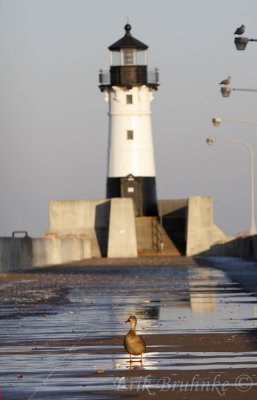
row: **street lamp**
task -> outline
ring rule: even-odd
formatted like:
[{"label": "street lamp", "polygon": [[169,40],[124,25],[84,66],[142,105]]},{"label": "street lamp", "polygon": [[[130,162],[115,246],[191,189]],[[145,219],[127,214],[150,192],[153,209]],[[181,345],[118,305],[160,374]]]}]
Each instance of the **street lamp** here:
[{"label": "street lamp", "polygon": [[250,157],[250,174],[251,190],[250,197],[251,213],[250,234],[251,235],[255,235],[256,233],[255,214],[254,193],[254,155],[252,147],[246,142],[244,141],[232,139],[226,140],[228,139],[208,138],[207,137],[206,141],[208,145],[212,145],[219,141],[222,142],[226,143],[239,144],[244,146],[248,149]]},{"label": "street lamp", "polygon": [[246,47],[249,41],[251,41],[256,42],[257,40],[257,39],[250,39],[246,37],[242,37],[238,36],[239,37],[235,37],[234,42],[237,50],[245,50]]},{"label": "street lamp", "polygon": [[212,122],[214,126],[220,126],[220,125],[223,121],[228,122],[232,122],[246,124],[256,125],[257,127],[257,121],[252,120],[238,119],[229,119],[225,118],[215,117],[216,118],[212,118]]},{"label": "street lamp", "polygon": [[228,86],[224,86],[220,88],[221,92],[221,93],[223,97],[229,97],[232,91],[236,91],[253,92],[257,92],[257,89],[245,88],[232,88]]}]

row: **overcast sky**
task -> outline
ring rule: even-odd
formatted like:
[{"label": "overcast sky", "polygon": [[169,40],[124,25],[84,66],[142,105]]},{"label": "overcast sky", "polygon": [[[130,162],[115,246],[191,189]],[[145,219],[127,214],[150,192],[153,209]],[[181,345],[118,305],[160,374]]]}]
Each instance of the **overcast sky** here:
[{"label": "overcast sky", "polygon": [[13,230],[24,229],[32,236],[42,235],[48,229],[48,201],[52,199],[96,199],[105,197],[108,128],[107,105],[98,87],[98,70],[108,68],[108,46],[123,36],[125,23],[129,17],[133,36],[149,45],[149,68],[159,67],[161,84],[153,103],[153,125],[158,192],[158,198],[186,198],[193,195],[209,195],[213,197],[215,222],[229,235],[249,229],[250,224],[249,197],[249,156],[244,146],[221,143],[208,147],[205,141],[208,136],[249,141],[257,154],[257,126],[227,122],[217,129],[210,124],[212,116],[257,120],[257,93],[235,92],[227,99],[221,98],[219,82],[230,74],[234,88],[257,88],[257,43],[249,43],[245,52],[236,51],[233,41],[235,29],[242,24],[246,25],[245,37],[257,38],[257,0],[117,0],[0,0],[0,235],[9,236]]}]

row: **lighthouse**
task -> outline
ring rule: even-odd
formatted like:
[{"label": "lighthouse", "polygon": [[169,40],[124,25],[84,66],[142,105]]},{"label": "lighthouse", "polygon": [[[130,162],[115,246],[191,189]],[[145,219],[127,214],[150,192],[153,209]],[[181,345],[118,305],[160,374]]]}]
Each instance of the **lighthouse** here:
[{"label": "lighthouse", "polygon": [[108,103],[109,130],[108,135],[108,165],[106,198],[129,197],[133,199],[135,216],[153,216],[157,215],[156,177],[152,131],[151,108],[154,92],[158,89],[159,83],[158,69],[148,70],[147,60],[148,46],[135,38],[131,32],[131,25],[126,23],[124,36],[109,47],[110,61],[110,67],[108,71],[100,71],[99,78],[99,88],[103,92]]}]

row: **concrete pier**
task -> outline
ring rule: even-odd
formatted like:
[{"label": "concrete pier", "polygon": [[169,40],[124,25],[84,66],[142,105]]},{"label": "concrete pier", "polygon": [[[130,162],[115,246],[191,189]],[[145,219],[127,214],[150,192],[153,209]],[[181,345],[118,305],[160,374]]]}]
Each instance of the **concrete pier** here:
[{"label": "concrete pier", "polygon": [[[114,198],[105,200],[83,200],[49,201],[49,228],[42,238],[0,238],[0,271],[10,271],[21,270],[35,266],[42,266],[60,264],[91,258],[100,258],[104,257],[115,258],[121,258],[136,257],[144,255],[140,249],[140,244],[144,239],[145,232],[136,228],[136,220],[132,198]],[[257,236],[236,241],[226,235],[216,225],[213,218],[213,202],[210,196],[194,196],[187,199],[159,200],[159,216],[153,224],[149,222],[149,229],[147,233],[149,241],[157,240],[156,251],[153,245],[150,250],[152,255],[168,254],[193,256],[205,253],[223,255],[221,254],[237,255],[243,257],[252,256],[257,257]],[[158,241],[161,236],[163,244],[166,234],[174,246],[175,251],[160,252]]]}]

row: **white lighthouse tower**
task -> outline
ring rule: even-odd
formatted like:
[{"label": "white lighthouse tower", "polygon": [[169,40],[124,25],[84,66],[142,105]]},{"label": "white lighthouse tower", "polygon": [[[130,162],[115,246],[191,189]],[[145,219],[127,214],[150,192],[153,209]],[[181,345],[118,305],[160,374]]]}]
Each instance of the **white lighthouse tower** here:
[{"label": "white lighthouse tower", "polygon": [[108,72],[100,71],[100,88],[109,104],[108,174],[106,198],[121,197],[132,197],[136,216],[151,216],[157,214],[156,177],[152,136],[151,107],[154,91],[158,89],[158,70],[149,70],[147,64],[147,52],[148,46],[131,36],[131,25],[125,24],[125,36],[110,46],[110,68]]}]

